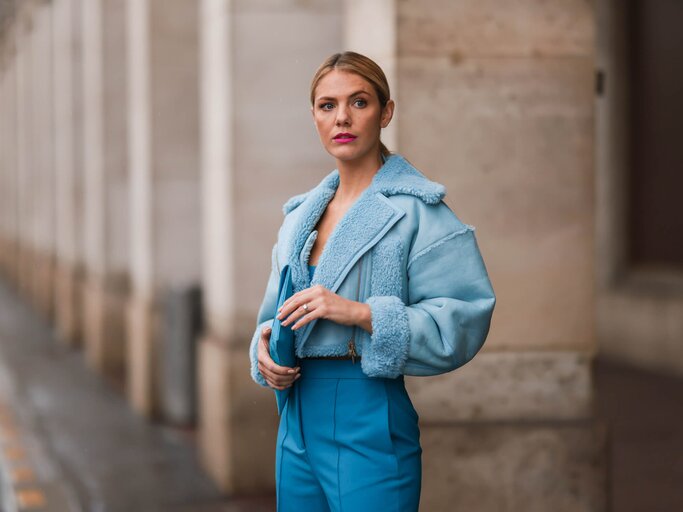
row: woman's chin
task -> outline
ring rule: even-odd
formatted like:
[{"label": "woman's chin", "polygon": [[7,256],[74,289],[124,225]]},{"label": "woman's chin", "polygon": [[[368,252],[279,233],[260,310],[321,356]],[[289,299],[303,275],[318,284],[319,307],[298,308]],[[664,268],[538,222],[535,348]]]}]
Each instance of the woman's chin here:
[{"label": "woman's chin", "polygon": [[332,147],[327,149],[328,153],[332,156],[338,160],[345,161],[352,161],[363,157],[367,152],[362,151],[358,148],[348,147]]}]

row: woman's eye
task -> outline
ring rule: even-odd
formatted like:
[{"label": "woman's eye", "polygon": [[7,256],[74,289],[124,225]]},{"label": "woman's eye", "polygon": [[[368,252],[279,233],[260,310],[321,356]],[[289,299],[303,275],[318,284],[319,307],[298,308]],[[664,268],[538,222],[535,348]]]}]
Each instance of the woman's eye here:
[{"label": "woman's eye", "polygon": [[326,103],[320,104],[319,107],[323,110],[329,110],[329,109],[325,107],[330,106],[332,106],[332,103],[328,102]]},{"label": "woman's eye", "polygon": [[360,99],[360,98],[354,101],[356,102],[353,103],[357,103],[359,102],[362,104],[359,106],[364,106],[368,103],[363,99]]}]

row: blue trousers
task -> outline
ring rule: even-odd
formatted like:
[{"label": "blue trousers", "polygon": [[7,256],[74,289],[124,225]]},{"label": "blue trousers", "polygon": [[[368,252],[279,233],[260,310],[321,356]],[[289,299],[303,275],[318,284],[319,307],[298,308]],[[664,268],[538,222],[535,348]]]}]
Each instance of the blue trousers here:
[{"label": "blue trousers", "polygon": [[280,418],[276,450],[276,487],[278,512],[299,512],[303,510],[314,512],[418,512],[421,485],[421,450],[418,417],[405,388],[403,376],[393,379],[366,377],[358,361],[300,359],[301,377],[294,383]]}]

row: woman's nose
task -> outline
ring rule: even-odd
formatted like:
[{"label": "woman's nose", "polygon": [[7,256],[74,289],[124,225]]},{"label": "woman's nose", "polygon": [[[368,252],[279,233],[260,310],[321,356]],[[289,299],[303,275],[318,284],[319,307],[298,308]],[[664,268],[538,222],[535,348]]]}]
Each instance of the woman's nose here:
[{"label": "woman's nose", "polygon": [[348,124],[349,118],[349,113],[347,108],[343,106],[339,106],[337,110],[337,120],[336,118],[337,125]]}]

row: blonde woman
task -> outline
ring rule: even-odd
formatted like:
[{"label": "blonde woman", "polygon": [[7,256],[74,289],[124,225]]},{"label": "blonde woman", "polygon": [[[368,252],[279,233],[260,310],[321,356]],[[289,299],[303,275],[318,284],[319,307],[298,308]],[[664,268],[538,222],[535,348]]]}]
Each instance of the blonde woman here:
[{"label": "blonde woman", "polygon": [[[280,419],[275,451],[278,511],[418,511],[421,485],[421,450],[418,417],[404,386],[404,375],[430,376],[452,371],[474,358],[487,337],[496,299],[471,226],[460,221],[443,200],[446,188],[430,180],[398,153],[391,153],[380,140],[381,130],[389,125],[395,108],[384,73],[372,59],[349,50],[326,58],[314,75],[310,89],[311,113],[323,147],[335,160],[336,167],[312,190],[289,199],[282,207],[285,215],[272,255],[272,267],[250,348],[252,377],[258,383],[278,390],[292,387]],[[278,366],[269,355],[270,328],[275,317],[294,330],[298,364],[293,368]],[[275,312],[280,271],[285,264],[290,264],[295,293]]]}]

